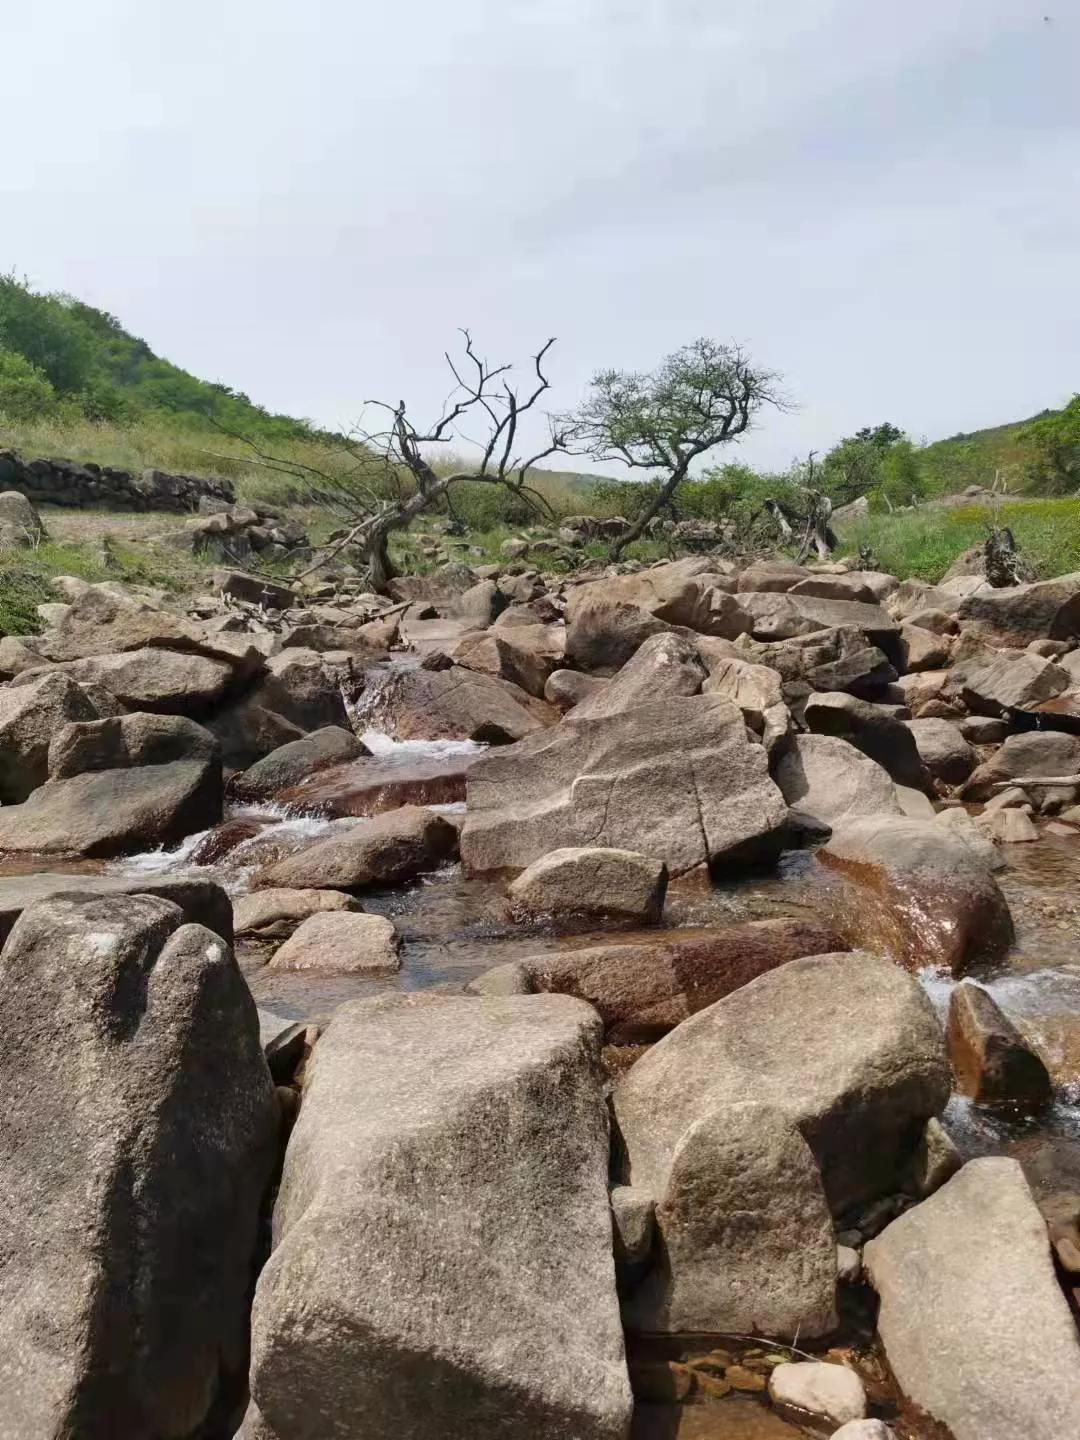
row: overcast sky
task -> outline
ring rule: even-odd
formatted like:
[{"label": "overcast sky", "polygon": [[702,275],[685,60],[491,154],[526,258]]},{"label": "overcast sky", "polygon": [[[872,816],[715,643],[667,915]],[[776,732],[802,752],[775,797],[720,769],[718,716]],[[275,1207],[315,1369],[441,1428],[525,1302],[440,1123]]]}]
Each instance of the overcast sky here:
[{"label": "overcast sky", "polygon": [[6,141],[0,171],[0,265],[109,310],[171,360],[281,410],[347,426],[365,396],[408,397],[418,413],[437,410],[447,390],[440,353],[466,324],[492,359],[526,355],[553,334],[557,402],[570,406],[599,366],[644,368],[697,334],[737,340],[783,374],[798,411],[763,423],[739,448],[744,459],[777,467],[860,426],[891,419],[921,439],[1023,417],[1080,388],[1080,6],[1074,0],[376,0],[11,0],[0,5]]}]

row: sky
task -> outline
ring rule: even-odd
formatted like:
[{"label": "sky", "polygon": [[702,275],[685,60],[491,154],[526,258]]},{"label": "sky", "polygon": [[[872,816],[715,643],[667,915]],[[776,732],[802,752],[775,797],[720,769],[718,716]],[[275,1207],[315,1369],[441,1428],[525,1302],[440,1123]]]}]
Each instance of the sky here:
[{"label": "sky", "polygon": [[0,3],[7,141],[0,165],[0,267],[108,310],[170,360],[275,409],[346,429],[360,418],[363,399],[406,397],[417,420],[436,416],[449,388],[443,353],[465,325],[492,361],[527,359],[551,335],[554,407],[572,407],[598,368],[646,369],[697,335],[735,341],[782,376],[793,410],[769,415],[727,457],[775,469],[860,427],[890,420],[922,440],[1025,417],[1080,390],[1080,30],[1077,0],[492,0],[37,0]]}]

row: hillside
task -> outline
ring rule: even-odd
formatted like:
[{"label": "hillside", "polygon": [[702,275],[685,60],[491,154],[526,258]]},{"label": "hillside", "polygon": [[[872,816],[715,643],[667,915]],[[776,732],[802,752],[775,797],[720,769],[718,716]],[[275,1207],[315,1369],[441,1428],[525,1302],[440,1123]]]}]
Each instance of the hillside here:
[{"label": "hillside", "polygon": [[1034,420],[1058,413],[1048,408],[1036,416],[968,433],[960,433],[928,444],[918,452],[929,493],[937,495],[958,493],[970,485],[991,486],[996,476],[1000,477],[1010,491],[1023,490],[1027,487],[1026,473],[1032,454],[1020,438],[1022,430]]}]

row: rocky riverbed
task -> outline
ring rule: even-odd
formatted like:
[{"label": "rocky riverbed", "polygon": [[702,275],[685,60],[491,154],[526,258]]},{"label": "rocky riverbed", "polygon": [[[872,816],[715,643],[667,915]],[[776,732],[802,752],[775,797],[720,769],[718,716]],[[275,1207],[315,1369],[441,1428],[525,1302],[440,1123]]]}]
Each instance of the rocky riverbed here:
[{"label": "rocky riverbed", "polygon": [[306,590],[232,571],[186,606],[112,586],[63,581],[39,636],[0,639],[0,1054],[9,1102],[0,1125],[0,1363],[9,1435],[181,1440],[450,1437],[570,1440],[751,1440],[812,1434],[847,1440],[1061,1440],[1080,1413],[1080,969],[1075,952],[1080,805],[1080,577],[996,590],[975,572],[930,587],[874,572],[695,556],[656,567],[551,580],[517,562],[488,575],[452,568],[375,597],[346,575]]}]

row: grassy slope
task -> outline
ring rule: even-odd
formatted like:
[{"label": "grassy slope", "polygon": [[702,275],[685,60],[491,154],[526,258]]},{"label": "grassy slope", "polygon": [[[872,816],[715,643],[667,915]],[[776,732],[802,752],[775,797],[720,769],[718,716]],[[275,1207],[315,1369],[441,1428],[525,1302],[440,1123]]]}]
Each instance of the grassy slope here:
[{"label": "grassy slope", "polygon": [[919,455],[930,493],[936,495],[960,493],[969,485],[991,486],[997,476],[1011,493],[1025,490],[1025,469],[1031,457],[1018,437],[1021,430],[1030,421],[1024,420],[965,434],[961,433],[932,443],[920,450]]},{"label": "grassy slope", "polygon": [[1080,571],[1080,499],[1065,499],[1012,501],[993,508],[975,506],[946,509],[924,509],[874,517],[843,528],[840,536],[845,550],[868,544],[880,568],[903,578],[913,576],[935,583],[964,549],[983,542],[994,524],[1010,526],[1023,554],[1041,579]]}]

